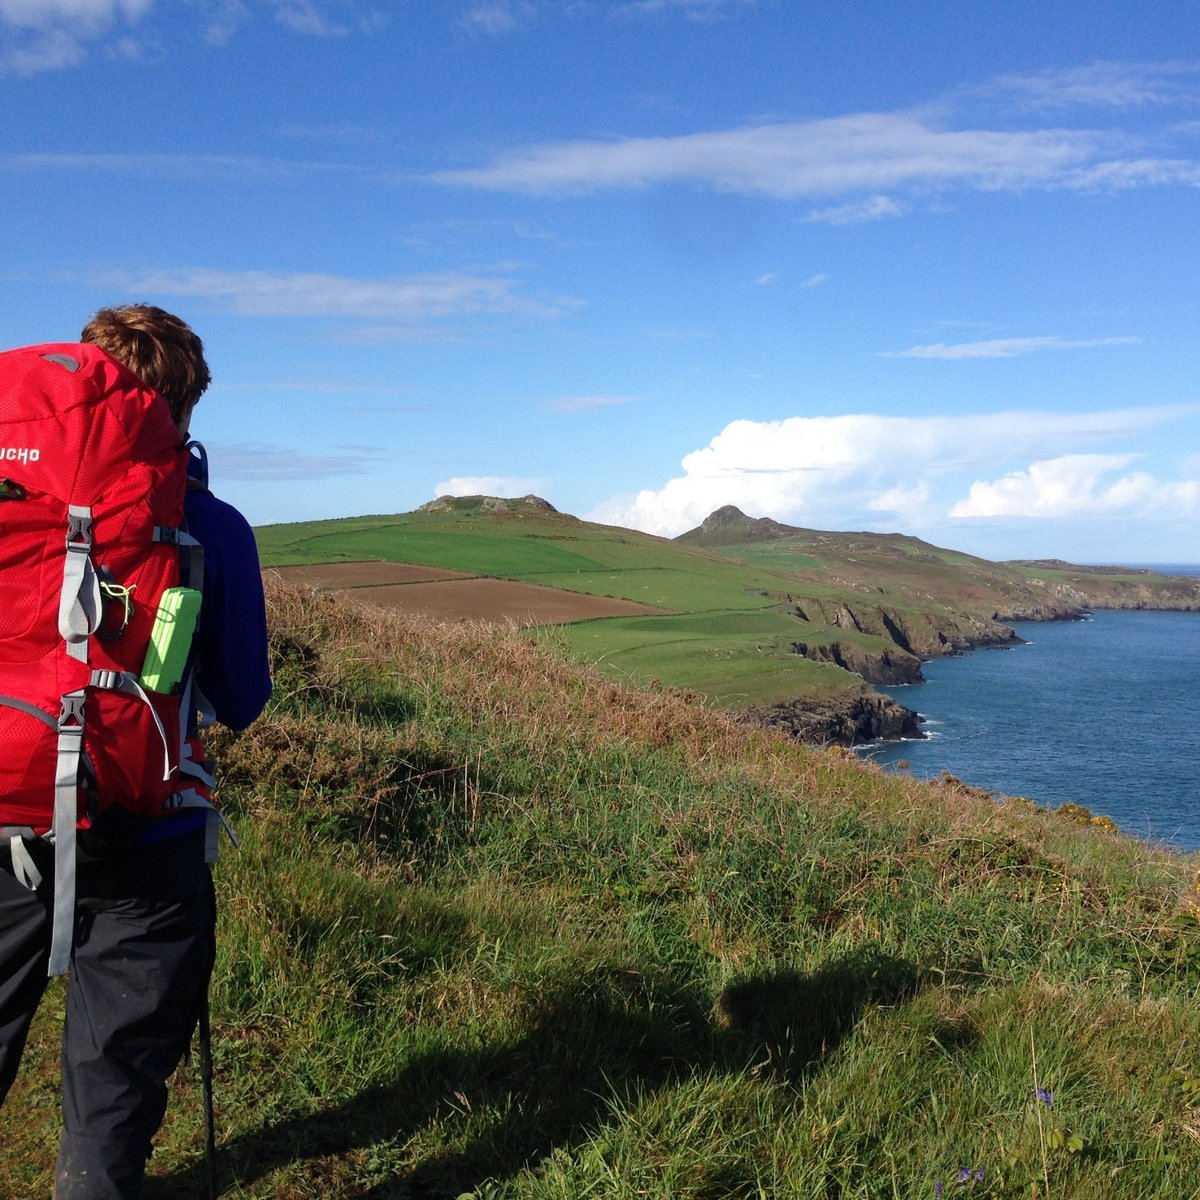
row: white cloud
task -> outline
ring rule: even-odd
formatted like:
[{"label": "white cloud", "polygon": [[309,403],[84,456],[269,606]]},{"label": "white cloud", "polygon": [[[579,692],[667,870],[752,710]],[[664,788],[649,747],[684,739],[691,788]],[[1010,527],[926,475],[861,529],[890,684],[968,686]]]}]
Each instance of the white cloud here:
[{"label": "white cloud", "polygon": [[990,518],[1013,517],[1056,518],[1086,515],[1143,514],[1164,509],[1177,515],[1196,512],[1200,501],[1200,480],[1161,482],[1141,471],[1112,476],[1129,468],[1138,457],[1131,454],[1073,454],[1034,462],[1025,469],[1011,472],[992,482],[978,481],[971,484],[967,497],[951,507],[949,515],[955,518]]},{"label": "white cloud", "polygon": [[828,279],[827,273],[818,273],[809,277],[802,282],[801,287],[806,288],[811,288],[819,286],[825,283]]},{"label": "white cloud", "polygon": [[472,31],[494,36],[511,33],[534,14],[533,6],[523,0],[486,0],[468,6],[460,19],[460,24]]},{"label": "white cloud", "polygon": [[[77,65],[85,58],[87,43],[105,35],[121,23],[133,27],[150,11],[154,0],[0,0],[0,33],[5,37],[0,49],[0,73],[27,77],[43,72]],[[131,41],[125,38],[125,55],[129,56]]]},{"label": "white cloud", "polygon": [[953,344],[940,343],[915,346],[903,351],[882,353],[880,357],[895,357],[950,360],[1011,358],[1047,350],[1081,349],[1108,346],[1139,344],[1141,337],[1127,336],[1093,339],[1066,339],[1055,335],[1023,338],[999,339]]},{"label": "white cloud", "polygon": [[43,29],[53,27],[61,23],[70,25],[88,37],[103,32],[119,19],[136,22],[151,9],[154,0],[0,0],[0,21],[19,28],[30,29]]},{"label": "white cloud", "polygon": [[837,225],[859,224],[903,215],[905,209],[886,196],[876,195],[865,200],[848,203],[810,212],[804,219],[807,223],[823,223]]},{"label": "white cloud", "polygon": [[1189,407],[1053,413],[1022,411],[960,416],[898,417],[864,414],[824,417],[796,417],[766,422],[740,420],[730,423],[705,447],[687,454],[682,461],[682,474],[655,489],[646,489],[631,497],[614,497],[594,510],[590,519],[672,536],[693,527],[717,507],[732,503],[753,516],[769,516],[788,523],[841,528],[876,524],[888,513],[910,527],[945,518],[955,501],[981,473],[1058,454],[1081,454],[1097,444],[1135,435],[1195,412]]},{"label": "white cloud", "polygon": [[756,286],[765,286],[774,283],[779,277],[779,272],[769,272],[759,276],[754,281]]},{"label": "white cloud", "polygon": [[1098,62],[1079,67],[1047,70],[1029,74],[1012,74],[999,77],[983,87],[970,90],[980,94],[998,95],[1033,111],[1059,111],[1075,107],[1103,107],[1126,109],[1195,103],[1200,97],[1200,68],[1194,63],[1175,62],[1148,64]]},{"label": "white cloud", "polygon": [[709,21],[719,19],[740,10],[755,6],[758,0],[627,0],[612,11],[614,16],[651,16],[659,14],[679,13],[689,19],[697,21]]},{"label": "white cloud", "polygon": [[[0,48],[0,73],[27,76],[77,65],[86,58],[88,44],[104,37],[108,53],[135,60],[145,56],[143,46],[130,36],[112,37],[113,30],[122,25],[133,28],[151,15],[156,0],[0,0],[0,32],[8,31],[8,44]],[[361,0],[252,0],[193,0],[192,7],[199,9],[205,39],[212,45],[223,45],[260,10],[269,13],[276,23],[292,33],[311,36],[337,37],[378,32],[391,20],[382,3],[366,3]],[[159,11],[174,5],[181,7],[180,0],[169,0]]]},{"label": "white cloud", "polygon": [[211,42],[222,45],[239,28],[251,19],[256,8],[267,11],[278,25],[295,34],[325,38],[344,37],[354,34],[371,34],[377,32],[389,23],[390,17],[383,2],[369,3],[364,0],[199,0],[208,22],[207,35]]},{"label": "white cloud", "polygon": [[608,188],[639,188],[672,182],[699,182],[719,190],[781,198],[811,197],[896,187],[935,188],[957,186],[991,189],[1058,185],[1073,172],[1093,165],[1106,140],[1100,132],[1057,129],[1007,132],[998,130],[940,130],[908,114],[860,114],[813,121],[766,124],[683,136],[549,143],[510,152],[485,167],[437,172],[428,178],[437,183],[538,194],[585,193]]},{"label": "white cloud", "polygon": [[575,302],[559,298],[550,302],[520,296],[516,279],[479,272],[444,272],[378,279],[345,277],[314,273],[251,271],[239,272],[197,267],[106,273],[89,277],[92,283],[148,295],[185,296],[209,299],[226,312],[258,316],[425,319],[500,314],[539,317],[556,315]]},{"label": "white cloud", "polygon": [[435,485],[435,497],[446,496],[458,497],[484,495],[505,498],[519,498],[545,489],[547,481],[535,478],[487,476],[455,477]]},{"label": "white cloud", "polygon": [[[962,88],[913,111],[852,113],[823,119],[767,122],[673,136],[590,139],[534,144],[501,152],[484,165],[434,173],[427,178],[439,184],[540,195],[588,194],[609,189],[642,189],[679,182],[742,194],[787,199],[845,198],[842,202],[810,211],[805,221],[848,225],[903,215],[918,201],[953,189],[988,190],[1061,189],[1108,191],[1138,187],[1178,185],[1200,187],[1200,164],[1194,155],[1176,153],[1189,128],[1178,122],[1154,132],[1092,122],[1076,127],[1031,124],[1028,112],[1085,107],[1113,113],[1164,105],[1191,106],[1200,98],[1200,63],[1132,64],[1095,63],[1081,68],[1002,77],[980,87]],[[692,14],[730,12],[739,6],[683,0],[641,0],[614,11],[645,14],[672,11]],[[1173,152],[1161,154],[1156,140]]]},{"label": "white cloud", "polygon": [[593,411],[603,408],[627,404],[636,398],[631,395],[602,395],[598,394],[564,397],[546,404],[546,411],[565,414]]}]

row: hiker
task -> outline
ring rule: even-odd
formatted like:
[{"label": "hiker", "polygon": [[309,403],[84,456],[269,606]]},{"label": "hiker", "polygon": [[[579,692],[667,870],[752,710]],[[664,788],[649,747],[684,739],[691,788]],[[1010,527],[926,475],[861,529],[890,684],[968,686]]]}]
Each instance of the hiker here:
[{"label": "hiker", "polygon": [[[205,997],[215,954],[215,904],[209,863],[214,856],[216,814],[206,800],[212,775],[196,736],[203,712],[236,731],[256,719],[270,695],[264,599],[254,537],[242,514],[207,491],[204,453],[183,454],[193,408],[211,380],[200,339],[181,319],[150,305],[128,305],[96,312],[77,343],[38,347],[34,368],[72,387],[69,372],[91,373],[136,396],[173,472],[177,508],[188,461],[183,531],[175,531],[183,548],[197,541],[204,553],[198,624],[190,645],[191,687],[176,701],[180,727],[179,769],[164,787],[177,789],[151,812],[137,811],[139,797],[95,795],[95,814],[65,829],[14,829],[4,809],[12,789],[0,791],[0,881],[0,1105],[13,1082],[28,1031],[57,952],[70,969],[62,1043],[63,1130],[57,1159],[55,1195],[59,1200],[123,1200],[140,1196],[152,1141],[166,1111],[166,1081],[184,1055]],[[163,700],[147,696],[156,683],[112,684],[123,673],[91,671],[79,722],[86,750],[89,713],[118,703],[96,689],[122,686],[121,711],[150,713],[144,757],[156,771],[164,763]],[[18,537],[31,487],[20,482],[17,467],[54,457],[51,439],[41,451],[11,442],[0,451],[0,477],[11,469],[17,482],[0,478],[0,529],[9,541]],[[106,625],[116,621],[118,638],[139,603],[138,590],[107,578],[100,547],[96,550],[104,616],[96,634],[79,635],[93,664],[114,653]],[[74,863],[74,909],[67,908],[60,949],[54,907]],[[110,402],[82,444],[85,465],[115,407]],[[0,695],[0,716],[16,722],[36,706]],[[72,735],[73,722],[40,714],[61,746],[64,724]],[[98,764],[89,760],[80,780],[102,793]],[[84,791],[71,778],[66,805],[84,811]],[[0,772],[16,738],[9,725],[0,741]],[[0,651],[11,622],[0,615]],[[9,590],[8,604],[19,608],[26,598]],[[68,833],[75,843],[74,855],[63,854]],[[22,684],[20,671],[11,680],[0,692]],[[54,430],[58,446],[71,435]]]}]

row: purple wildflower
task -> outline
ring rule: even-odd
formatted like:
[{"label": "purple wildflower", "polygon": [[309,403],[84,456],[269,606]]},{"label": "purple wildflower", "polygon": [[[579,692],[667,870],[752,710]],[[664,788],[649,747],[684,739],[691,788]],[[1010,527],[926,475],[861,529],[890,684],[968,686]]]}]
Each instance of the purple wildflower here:
[{"label": "purple wildflower", "polygon": [[1044,1104],[1048,1109],[1053,1107],[1053,1095],[1049,1090],[1041,1088],[1034,1089],[1034,1096]]},{"label": "purple wildflower", "polygon": [[935,1200],[942,1200],[944,1188],[942,1181],[937,1181],[935,1184]]}]

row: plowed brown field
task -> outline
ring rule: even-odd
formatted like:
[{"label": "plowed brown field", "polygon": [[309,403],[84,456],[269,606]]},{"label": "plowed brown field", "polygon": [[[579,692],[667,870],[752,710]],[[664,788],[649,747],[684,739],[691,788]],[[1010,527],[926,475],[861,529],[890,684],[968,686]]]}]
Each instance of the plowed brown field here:
[{"label": "plowed brown field", "polygon": [[283,579],[340,595],[354,602],[420,613],[445,621],[473,619],[497,622],[513,621],[520,625],[559,624],[604,617],[662,614],[664,610],[622,599],[586,595],[558,589],[418,565],[386,562],[354,562],[273,568]]}]

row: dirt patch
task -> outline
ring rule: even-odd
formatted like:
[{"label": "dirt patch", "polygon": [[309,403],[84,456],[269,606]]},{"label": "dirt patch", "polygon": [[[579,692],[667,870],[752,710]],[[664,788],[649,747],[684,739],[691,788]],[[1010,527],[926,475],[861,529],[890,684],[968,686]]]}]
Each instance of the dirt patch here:
[{"label": "dirt patch", "polygon": [[497,622],[513,621],[522,626],[566,623],[597,618],[642,615],[662,615],[665,610],[626,600],[571,592],[566,590],[408,564],[377,562],[360,562],[275,569],[283,579],[339,594],[356,603],[419,613],[447,621],[470,619]]},{"label": "dirt patch", "polygon": [[375,561],[348,562],[272,568],[286,581],[324,590],[338,590],[392,584],[404,584],[474,578],[469,573],[416,564]]}]

